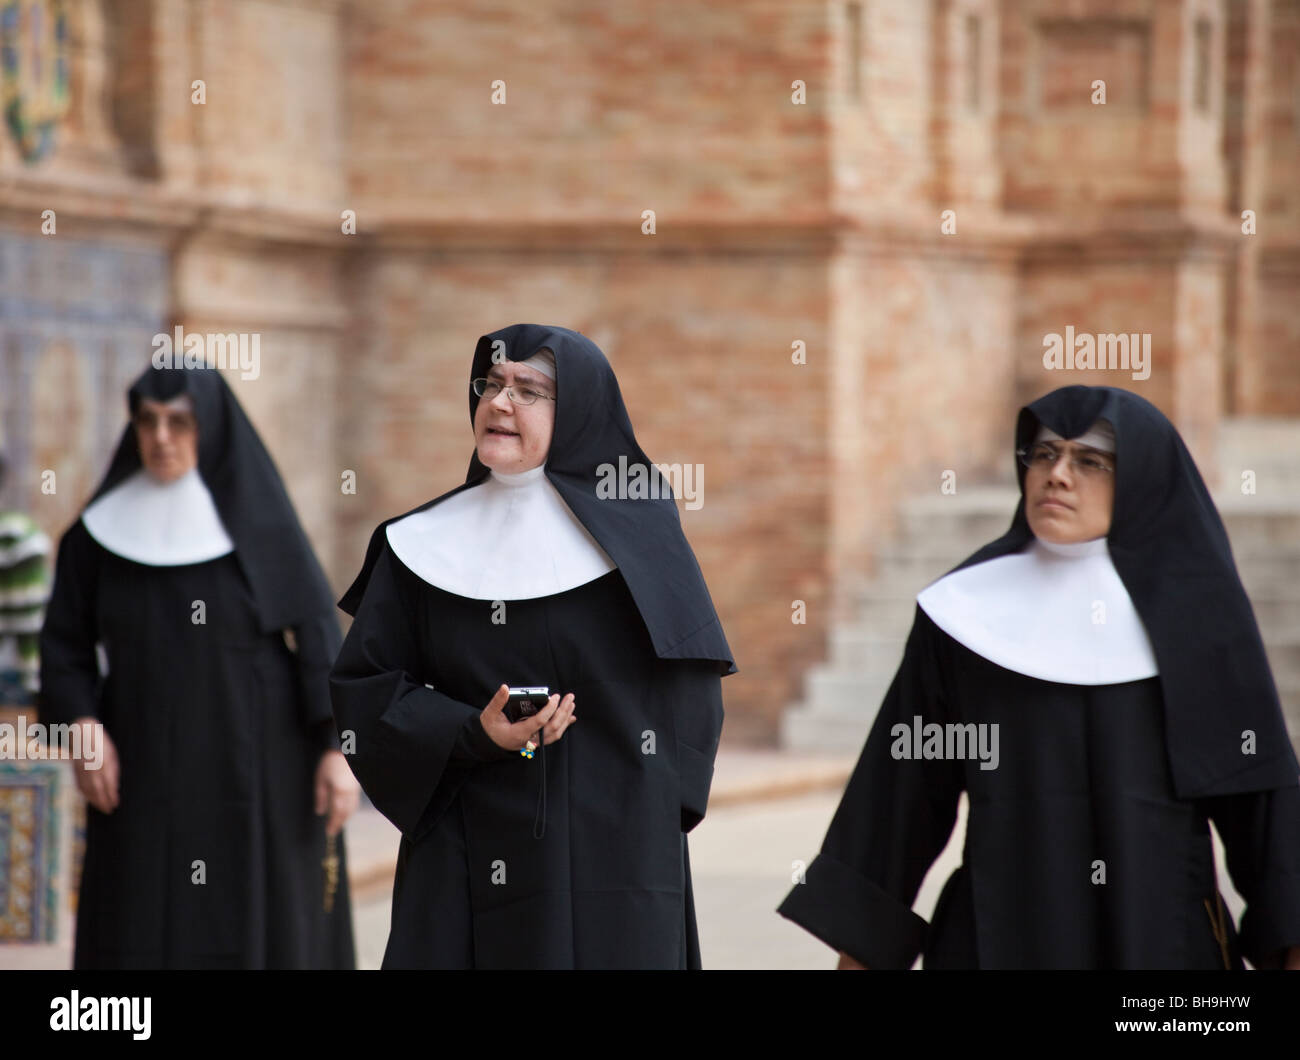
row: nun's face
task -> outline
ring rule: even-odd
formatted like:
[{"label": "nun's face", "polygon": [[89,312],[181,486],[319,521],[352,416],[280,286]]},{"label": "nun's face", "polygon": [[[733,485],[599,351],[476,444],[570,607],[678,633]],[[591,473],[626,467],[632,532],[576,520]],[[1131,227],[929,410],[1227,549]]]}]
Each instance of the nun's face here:
[{"label": "nun's face", "polygon": [[197,421],[186,401],[162,403],[146,399],[140,399],[133,421],[142,463],[146,471],[156,480],[162,483],[174,482],[198,465],[198,436]]},{"label": "nun's face", "polygon": [[1026,515],[1031,530],[1039,539],[1056,544],[1073,544],[1105,536],[1110,530],[1114,500],[1115,456],[1072,442],[1044,443],[1056,458],[1031,461],[1025,472],[1025,492]]},{"label": "nun's face", "polygon": [[[540,466],[546,461],[552,437],[556,407],[554,382],[538,371],[514,362],[493,365],[486,378],[502,387],[495,396],[480,398],[474,422],[475,439],[479,460],[490,469],[501,473],[514,474]],[[509,398],[506,388],[516,387],[516,396],[531,394],[537,398],[530,404],[516,404]]]}]

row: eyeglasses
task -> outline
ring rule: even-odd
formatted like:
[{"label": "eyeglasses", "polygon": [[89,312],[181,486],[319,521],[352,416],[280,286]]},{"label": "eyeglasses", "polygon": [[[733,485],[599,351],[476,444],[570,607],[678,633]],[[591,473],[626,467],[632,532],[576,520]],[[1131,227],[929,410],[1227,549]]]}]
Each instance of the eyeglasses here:
[{"label": "eyeglasses", "polygon": [[[1072,471],[1081,475],[1098,477],[1114,473],[1114,462],[1101,454],[1087,451],[1074,451],[1070,456],[1069,463]],[[1016,454],[1026,468],[1036,468],[1042,471],[1049,471],[1056,466],[1062,454],[1055,446],[1040,442],[1023,449],[1017,450]]]},{"label": "eyeglasses", "polygon": [[173,434],[187,434],[197,429],[197,420],[193,413],[185,412],[169,412],[161,417],[152,411],[139,411],[133,416],[132,421],[137,430],[147,432],[157,430],[161,424],[165,424],[169,432]]},{"label": "eyeglasses", "polygon": [[[541,393],[522,385],[517,385],[504,388],[508,397],[513,404],[525,406],[532,405],[539,399],[555,401],[555,398]],[[481,398],[494,399],[503,389],[503,385],[494,380],[480,377],[473,380],[471,385],[474,393]]]}]

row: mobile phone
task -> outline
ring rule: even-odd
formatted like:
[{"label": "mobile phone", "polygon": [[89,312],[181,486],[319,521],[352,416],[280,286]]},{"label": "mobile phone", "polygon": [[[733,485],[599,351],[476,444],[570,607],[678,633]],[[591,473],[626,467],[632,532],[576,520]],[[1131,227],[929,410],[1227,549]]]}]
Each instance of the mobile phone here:
[{"label": "mobile phone", "polygon": [[546,705],[550,696],[549,688],[544,686],[527,686],[515,687],[508,688],[509,694],[503,712],[512,724],[541,711]]}]

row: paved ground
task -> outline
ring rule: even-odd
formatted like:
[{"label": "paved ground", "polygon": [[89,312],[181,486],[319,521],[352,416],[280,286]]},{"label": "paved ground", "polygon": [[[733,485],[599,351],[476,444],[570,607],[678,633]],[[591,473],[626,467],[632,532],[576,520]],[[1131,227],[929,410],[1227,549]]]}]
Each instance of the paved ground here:
[{"label": "paved ground", "polygon": [[[839,800],[839,790],[766,802],[744,804],[713,811],[692,835],[691,853],[702,954],[706,969],[833,969],[837,955],[827,946],[774,911],[793,885],[797,861],[806,865],[816,853]],[[959,860],[963,818],[956,843],[936,865],[918,898],[917,909],[927,917],[937,899],[939,887]],[[939,886],[930,886],[937,876]]]}]

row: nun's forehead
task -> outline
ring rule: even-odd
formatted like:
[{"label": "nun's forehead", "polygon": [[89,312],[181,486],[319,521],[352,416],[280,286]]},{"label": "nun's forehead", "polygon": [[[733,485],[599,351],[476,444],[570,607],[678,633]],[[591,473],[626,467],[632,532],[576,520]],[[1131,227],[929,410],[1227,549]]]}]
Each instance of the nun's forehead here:
[{"label": "nun's forehead", "polygon": [[1116,450],[1116,438],[1113,426],[1105,418],[1099,418],[1086,431],[1072,438],[1067,439],[1040,421],[1033,440],[1037,442],[1042,441],[1071,441],[1083,446],[1114,454]]},{"label": "nun's forehead", "polygon": [[497,361],[490,365],[487,372],[489,376],[505,377],[508,368],[523,369],[524,373],[523,378],[539,382],[556,381],[556,367],[554,357],[550,350],[544,348],[526,359],[519,360]]},{"label": "nun's forehead", "polygon": [[141,396],[140,402],[159,406],[168,411],[191,413],[195,412],[193,400],[188,393],[182,393],[174,397],[166,400],[160,400],[147,396]]}]

